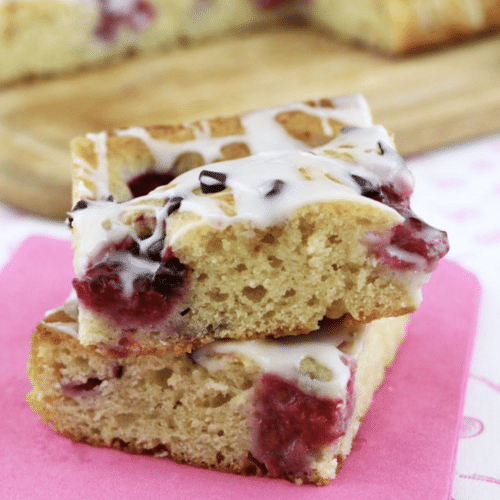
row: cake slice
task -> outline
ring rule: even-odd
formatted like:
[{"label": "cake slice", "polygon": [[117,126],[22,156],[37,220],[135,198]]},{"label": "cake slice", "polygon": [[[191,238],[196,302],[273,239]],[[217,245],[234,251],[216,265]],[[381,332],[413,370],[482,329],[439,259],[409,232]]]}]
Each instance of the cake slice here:
[{"label": "cake slice", "polygon": [[21,0],[0,0],[0,85],[35,76],[52,76],[83,68],[122,61],[132,55],[144,55],[178,48],[188,43],[236,32],[276,22],[280,19],[303,10],[301,2],[276,2],[272,9],[254,0],[209,1],[203,0],[122,0],[116,1],[94,0],[47,0],[32,2]]},{"label": "cake slice", "polygon": [[144,453],[206,468],[243,474],[285,478],[300,483],[326,484],[334,478],[336,472],[348,454],[360,424],[404,336],[406,317],[384,319],[351,329],[340,321],[325,320],[318,331],[304,336],[239,342],[214,342],[189,354],[144,355],[113,360],[81,345],[77,340],[78,322],[76,301],[69,301],[63,308],[49,312],[33,334],[29,371],[34,387],[28,398],[32,407],[52,428],[70,438],[97,446],[111,447],[134,453]]},{"label": "cake slice", "polygon": [[118,1],[90,0],[83,1],[47,0],[33,2],[21,0],[1,0],[0,6],[0,85],[35,75],[52,75],[115,61],[121,61],[131,54],[144,54],[173,49],[188,42],[208,40],[230,34],[234,36],[260,27],[275,26],[298,16],[308,21],[313,29],[323,28],[337,37],[373,48],[382,53],[404,54],[498,29],[500,22],[500,3],[494,0],[447,0],[439,2],[428,0],[357,0],[122,0]]},{"label": "cake slice", "polygon": [[317,26],[321,26],[334,33],[340,38],[347,41],[357,41],[363,46],[373,48],[379,52],[390,54],[408,54],[420,52],[431,47],[444,46],[483,33],[497,31],[500,25],[500,2],[493,0],[445,0],[437,2],[430,0],[357,0],[315,0],[308,4],[308,16]]},{"label": "cake slice", "polygon": [[[409,209],[413,180],[404,162],[395,151],[393,141],[382,126],[363,126],[368,120],[362,99],[318,101],[320,105],[295,105],[254,115],[240,131],[251,155],[192,168],[145,195],[131,199],[130,181],[148,172],[172,175],[173,160],[187,151],[212,161],[227,142],[234,143],[234,137],[196,139],[178,144],[147,139],[144,130],[125,133],[133,136],[132,146],[103,139],[93,144],[94,164],[75,154],[75,192],[81,195],[69,217],[75,252],[75,287],[79,302],[79,341],[84,345],[91,345],[111,356],[122,357],[140,350],[145,353],[184,352],[217,339],[241,340],[269,336],[297,335],[315,331],[323,317],[338,318],[348,315],[353,321],[366,323],[384,317],[403,315],[416,310],[421,300],[419,290],[448,248],[446,234],[425,224]],[[293,131],[276,124],[280,116],[284,124],[294,121]],[[139,156],[132,153],[140,143],[148,145]],[[359,103],[350,108],[341,105],[347,102]],[[193,132],[191,127],[173,128],[179,130]],[[150,152],[155,151],[152,169]],[[248,123],[261,124],[255,130]],[[301,139],[295,139],[301,126]]]},{"label": "cake slice", "polygon": [[21,1],[15,0],[2,0],[0,7],[0,84],[36,76],[51,76],[86,67],[122,60],[132,53],[157,51],[161,49],[176,47],[182,32],[183,2],[179,0],[123,0],[112,2],[100,0],[73,1],[65,0]]},{"label": "cake slice", "polygon": [[81,200],[105,200],[111,196],[120,202],[146,194],[157,186],[166,184],[178,175],[188,170],[207,164],[244,157],[267,151],[286,150],[305,150],[323,145],[336,138],[342,129],[349,127],[369,127],[373,125],[368,104],[361,94],[311,100],[304,102],[293,103],[232,116],[200,120],[193,123],[128,128],[89,134],[75,138],[71,143],[72,165],[72,196],[74,205]]}]

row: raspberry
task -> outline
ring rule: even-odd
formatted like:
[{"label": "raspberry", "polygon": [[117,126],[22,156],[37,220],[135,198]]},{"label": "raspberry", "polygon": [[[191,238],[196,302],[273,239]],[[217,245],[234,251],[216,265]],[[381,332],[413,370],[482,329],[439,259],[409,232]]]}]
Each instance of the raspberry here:
[{"label": "raspberry", "polygon": [[151,171],[132,178],[127,184],[134,198],[146,195],[157,187],[168,184],[175,176],[170,173],[160,173]]},{"label": "raspberry", "polygon": [[128,11],[120,11],[110,10],[106,0],[99,0],[100,6],[100,20],[94,32],[95,36],[102,41],[107,42],[112,42],[116,37],[119,27],[123,25],[128,26],[129,28],[137,30],[149,24],[155,16],[155,10],[149,3],[144,0],[136,0]]},{"label": "raspberry", "polygon": [[415,270],[430,272],[436,267],[439,261],[450,250],[446,232],[437,229],[425,223],[414,214],[409,207],[411,190],[397,190],[393,184],[374,185],[368,180],[360,176],[352,175],[353,180],[357,183],[361,191],[361,195],[382,203],[396,210],[406,220],[393,228],[389,235],[370,235],[370,250],[386,265],[394,269],[405,270]]},{"label": "raspberry", "polygon": [[256,451],[255,457],[264,463],[271,475],[277,477],[291,475],[298,476],[308,470],[313,450],[332,443],[344,434],[347,426],[348,410],[341,399],[321,398],[303,391],[293,383],[272,374],[264,374],[256,390],[256,411],[254,423],[254,440]]},{"label": "raspberry", "polygon": [[[129,327],[144,326],[158,323],[167,317],[176,301],[182,295],[187,276],[187,269],[168,248],[162,262],[158,251],[146,252],[146,255],[139,254],[138,245],[132,244],[126,239],[101,252],[103,260],[95,265],[91,265],[82,279],[73,279],[73,284],[80,302],[91,310],[104,314],[113,319],[117,324]],[[124,281],[126,275],[131,281],[131,292],[124,293]],[[148,265],[136,265],[141,262]],[[133,271],[136,267],[141,271]]]}]

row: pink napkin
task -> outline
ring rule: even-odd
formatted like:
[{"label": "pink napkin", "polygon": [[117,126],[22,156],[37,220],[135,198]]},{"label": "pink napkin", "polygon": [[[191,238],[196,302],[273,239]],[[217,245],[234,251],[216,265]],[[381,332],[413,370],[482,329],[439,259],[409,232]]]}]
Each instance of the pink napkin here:
[{"label": "pink napkin", "polygon": [[47,310],[60,306],[70,293],[72,275],[70,243],[36,236],[26,241],[0,275],[0,323],[3,341],[0,353],[0,392],[2,396],[0,420],[0,490],[2,498],[20,498],[24,500],[65,499],[148,499],[152,498],[222,500],[270,498],[288,500],[300,499],[399,500],[409,499],[444,500],[449,498],[466,380],[476,326],[480,290],[476,278],[454,263],[443,261],[425,288],[423,306],[413,316],[406,339],[356,438],[352,452],[334,481],[326,487],[296,486],[285,481],[243,477],[202,470],[163,459],[128,455],[119,451],[95,448],[75,443],[55,433],[34,414],[25,398],[31,387],[26,374],[31,332]]}]

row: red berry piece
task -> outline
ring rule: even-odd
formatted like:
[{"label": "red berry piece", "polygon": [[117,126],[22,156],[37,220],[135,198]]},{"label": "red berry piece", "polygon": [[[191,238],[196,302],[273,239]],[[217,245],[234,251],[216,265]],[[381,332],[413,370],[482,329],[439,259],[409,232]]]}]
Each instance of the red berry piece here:
[{"label": "red berry piece", "polygon": [[82,280],[74,279],[73,284],[80,301],[88,307],[100,312],[112,309],[115,298],[122,294],[122,286],[120,278],[120,274],[122,267],[119,262],[103,262],[89,269]]},{"label": "red berry piece", "polygon": [[[89,309],[112,318],[119,325],[134,327],[156,324],[166,318],[174,305],[183,294],[186,285],[188,270],[169,248],[165,253],[164,260],[160,262],[160,249],[152,249],[154,259],[139,253],[139,245],[133,240],[126,238],[122,242],[116,243],[101,252],[101,262],[90,266],[82,279],[73,279],[73,284],[80,302]],[[129,285],[124,284],[128,278]]]},{"label": "red berry piece", "polygon": [[104,381],[95,377],[89,377],[85,382],[81,383],[70,383],[64,386],[64,390],[69,391],[76,392],[74,393],[88,392],[94,389]]},{"label": "red berry piece", "polygon": [[389,235],[371,235],[369,245],[372,252],[386,265],[394,269],[430,272],[436,267],[439,261],[449,250],[449,244],[446,232],[437,229],[427,224],[417,217],[410,209],[411,188],[397,190],[394,185],[390,183],[379,185],[375,185],[368,180],[360,176],[352,175],[353,180],[358,184],[361,195],[382,203],[396,210],[405,219],[402,223],[394,227]]},{"label": "red berry piece", "polygon": [[129,5],[127,9],[119,10],[115,10],[111,9],[107,0],[99,0],[100,8],[100,19],[94,31],[95,36],[103,42],[112,42],[116,37],[118,30],[121,26],[127,26],[132,29],[137,30],[145,27],[155,18],[155,10],[149,3],[144,0],[136,0]]},{"label": "red berry piece", "polygon": [[277,477],[292,475],[299,476],[308,470],[314,450],[332,443],[345,433],[348,418],[346,407],[342,399],[321,398],[303,391],[293,383],[273,374],[265,374],[256,389],[255,399],[254,444],[256,450],[255,457],[264,463],[271,475]]},{"label": "red berry piece", "polygon": [[175,176],[170,173],[148,172],[130,179],[127,184],[134,198],[146,195],[157,187],[168,184]]}]

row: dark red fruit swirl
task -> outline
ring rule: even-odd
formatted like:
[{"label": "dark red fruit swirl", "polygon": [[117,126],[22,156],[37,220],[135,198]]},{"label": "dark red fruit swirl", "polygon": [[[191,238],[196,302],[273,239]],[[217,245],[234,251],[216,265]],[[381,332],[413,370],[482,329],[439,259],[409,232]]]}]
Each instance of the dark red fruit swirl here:
[{"label": "dark red fruit swirl", "polygon": [[113,362],[110,367],[108,376],[104,378],[93,377],[93,376],[87,378],[87,380],[83,382],[71,381],[61,384],[61,388],[66,395],[72,397],[84,396],[89,394],[102,384],[103,380],[118,379],[122,377],[124,371],[122,366],[116,362]]},{"label": "dark red fruit swirl", "polygon": [[167,184],[176,177],[173,174],[168,172],[164,173],[150,171],[130,179],[127,184],[134,198],[146,195],[157,187]]},{"label": "dark red fruit swirl", "polygon": [[[118,259],[121,253],[139,254],[138,244],[127,239],[122,242],[114,245],[110,253],[101,252],[102,261],[90,267],[82,279],[74,279],[73,284],[80,302],[91,310],[104,314],[113,319],[117,324],[131,327],[151,325],[159,322],[167,317],[176,301],[182,294],[187,275],[187,268],[174,256],[172,251],[166,251],[155,272],[139,274],[133,281],[133,292],[129,295],[124,294],[121,276],[125,271],[123,260]],[[137,257],[151,262],[161,258],[160,252],[149,252],[147,256],[137,255]]]},{"label": "dark red fruit swirl", "polygon": [[321,398],[303,391],[293,383],[273,374],[264,374],[255,391],[254,448],[254,456],[266,466],[270,475],[274,477],[283,477],[290,476],[299,477],[308,471],[314,450],[331,444],[345,433],[351,405],[347,405],[340,399]]},{"label": "dark red fruit swirl", "polygon": [[[394,209],[404,218],[403,222],[395,226],[388,235],[376,235],[375,239],[369,243],[371,251],[376,255],[379,260],[393,269],[406,270],[415,270],[430,272],[436,268],[440,259],[444,257],[449,250],[448,234],[427,224],[415,215],[410,208],[410,199],[411,191],[399,193],[391,183],[375,185],[368,180],[360,176],[352,175],[353,180],[357,183],[361,191],[361,195],[380,202]],[[404,252],[390,253],[391,248]],[[412,259],[411,254],[420,258]],[[405,258],[405,251],[410,255]]]},{"label": "dark red fruit swirl", "polygon": [[[390,245],[409,253],[422,257],[425,261],[422,271],[430,272],[436,268],[440,259],[446,255],[449,250],[449,244],[446,233],[428,225],[420,219],[414,216],[413,212],[409,211],[400,214],[406,217],[404,222],[393,228],[390,240]],[[380,255],[381,259],[392,268],[396,268],[404,270],[412,270],[419,266],[410,260],[406,260],[397,255],[390,255],[387,246]]]},{"label": "dark red fruit swirl", "polygon": [[129,11],[114,11],[110,9],[108,0],[99,0],[100,6],[100,17],[99,22],[94,31],[97,38],[105,42],[112,42],[116,37],[118,30],[121,26],[128,26],[129,28],[137,30],[149,24],[155,18],[155,11],[152,5],[144,0],[135,0],[131,5]]},{"label": "dark red fruit swirl", "polygon": [[95,377],[89,377],[85,382],[79,383],[71,383],[64,386],[64,389],[68,391],[73,391],[76,393],[83,392],[87,392],[92,390],[101,384],[104,381]]}]

